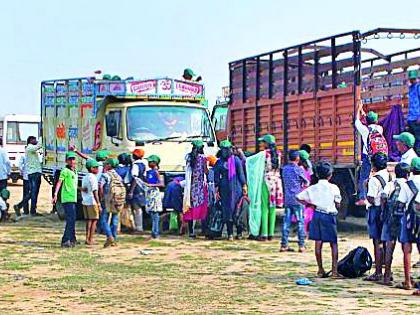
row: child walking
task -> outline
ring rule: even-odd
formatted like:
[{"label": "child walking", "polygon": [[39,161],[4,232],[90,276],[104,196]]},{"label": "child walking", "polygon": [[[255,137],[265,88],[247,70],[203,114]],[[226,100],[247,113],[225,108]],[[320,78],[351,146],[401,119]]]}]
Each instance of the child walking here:
[{"label": "child walking", "polygon": [[152,230],[151,234],[152,238],[159,238],[160,234],[160,214],[163,210],[162,201],[159,188],[165,186],[161,179],[158,169],[159,169],[160,159],[158,155],[152,155],[147,158],[149,169],[146,173],[147,184],[146,201],[146,212],[149,213],[152,219]]},{"label": "child walking", "polygon": [[375,267],[375,272],[363,280],[368,281],[382,281],[383,244],[381,240],[383,226],[383,222],[381,218],[382,207],[381,206],[381,197],[387,182],[390,182],[391,178],[387,168],[388,156],[382,153],[376,153],[371,157],[372,168],[375,174],[370,178],[368,184],[367,199],[369,203],[368,212],[368,221],[367,219],[369,237],[372,239],[374,247]]},{"label": "child walking", "polygon": [[56,186],[54,196],[52,202],[55,205],[58,199],[58,195],[61,188],[61,194],[60,199],[65,213],[66,223],[64,233],[62,238],[61,245],[64,249],[76,246],[76,235],[75,231],[76,213],[77,196],[78,176],[75,168],[76,164],[76,154],[73,150],[66,153],[66,167],[62,169]]},{"label": "child walking", "polygon": [[105,248],[111,246],[116,246],[117,237],[118,233],[119,215],[125,204],[126,194],[126,190],[122,180],[115,170],[119,163],[117,159],[110,158],[105,161],[104,166],[104,172],[101,178],[99,187],[102,198],[105,200],[105,208],[103,211],[102,221],[101,223],[106,235],[107,239],[104,245]]},{"label": "child walking", "polygon": [[322,251],[323,243],[330,243],[332,258],[332,277],[339,277],[337,269],[338,256],[337,233],[337,222],[336,218],[341,200],[341,196],[339,188],[335,185],[330,183],[333,172],[333,166],[328,162],[322,162],[317,165],[316,170],[319,179],[318,183],[307,188],[296,196],[298,200],[307,206],[311,206],[315,209],[312,221],[309,228],[309,239],[315,240],[315,254],[318,267],[317,275],[323,279],[328,276],[323,267],[322,258]]},{"label": "child walking", "polygon": [[97,176],[99,164],[96,160],[90,159],[86,161],[86,166],[88,173],[83,177],[81,190],[82,192],[82,202],[84,215],[86,222],[86,238],[85,245],[94,245],[94,236],[100,212],[100,204],[98,192],[98,181]]}]

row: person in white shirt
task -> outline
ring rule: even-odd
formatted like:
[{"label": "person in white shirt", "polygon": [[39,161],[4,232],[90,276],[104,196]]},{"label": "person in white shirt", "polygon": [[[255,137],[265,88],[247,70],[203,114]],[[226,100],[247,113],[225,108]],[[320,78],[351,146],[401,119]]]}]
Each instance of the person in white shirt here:
[{"label": "person in white shirt", "polygon": [[374,273],[364,279],[367,281],[378,281],[382,280],[382,260],[383,248],[381,239],[383,224],[381,217],[382,208],[381,205],[381,197],[387,182],[391,181],[391,177],[387,169],[388,156],[382,153],[376,153],[371,159],[374,175],[369,179],[367,197],[369,203],[368,212],[368,233],[373,242],[374,247],[375,265],[376,269]]},{"label": "person in white shirt", "polygon": [[136,149],[132,152],[133,162],[131,170],[131,175],[132,179],[129,192],[127,198],[133,212],[135,221],[135,227],[137,232],[143,232],[143,217],[142,210],[145,206],[146,202],[144,190],[140,187],[139,182],[146,182],[145,173],[146,167],[142,160],[145,153],[143,149]]},{"label": "person in white shirt", "polygon": [[409,165],[411,165],[413,158],[417,157],[417,155],[414,149],[415,142],[415,138],[411,133],[407,132],[403,132],[402,134],[392,136],[395,141],[396,139],[396,145],[397,149],[401,155],[401,159],[400,161],[401,163],[405,163]]},{"label": "person in white shirt", "polygon": [[0,136],[0,191],[1,191],[6,188],[7,188],[7,182],[9,175],[10,177],[11,169],[11,164],[8,155],[7,151],[3,148],[3,140]]},{"label": "person in white shirt", "polygon": [[89,173],[84,176],[82,180],[82,202],[84,214],[86,221],[86,245],[94,245],[94,238],[97,222],[99,218],[100,208],[100,204],[98,192],[98,181],[97,176],[99,165],[97,161],[89,158],[86,162],[86,167]]},{"label": "person in white shirt", "polygon": [[[371,165],[368,154],[368,140],[370,132],[375,131],[383,134],[383,127],[377,124],[378,120],[378,114],[374,112],[370,111],[366,116],[363,110],[363,103],[359,101],[358,109],[356,114],[355,127],[358,132],[361,136],[362,140],[362,154],[361,165],[359,173],[358,184],[358,199],[355,205],[362,206],[367,204],[366,199],[366,192],[365,183],[368,179],[370,175],[371,169]],[[365,116],[368,126],[364,125],[361,120],[361,115]]]},{"label": "person in white shirt", "polygon": [[22,199],[18,204],[14,205],[15,215],[16,213],[16,218],[17,220],[20,215],[20,209],[23,208],[24,214],[27,215],[29,214],[29,200],[30,202],[32,196],[31,191],[31,185],[27,171],[27,167],[26,162],[27,160],[26,155],[22,155],[19,161],[19,168],[23,181],[23,194]]},{"label": "person in white shirt", "polygon": [[382,201],[382,219],[383,225],[381,237],[381,241],[385,243],[385,270],[383,282],[384,285],[391,285],[392,272],[391,269],[396,242],[400,235],[401,231],[401,219],[404,213],[399,206],[398,201],[402,186],[406,183],[411,171],[410,165],[403,163],[396,164],[395,171],[396,179],[386,184],[381,197]]},{"label": "person in white shirt", "polygon": [[335,185],[329,182],[333,173],[333,166],[328,162],[322,162],[317,165],[316,169],[319,180],[317,184],[309,187],[300,193],[296,195],[297,200],[304,204],[315,208],[314,215],[309,228],[309,239],[315,240],[315,254],[318,267],[317,275],[320,277],[328,276],[323,267],[322,260],[322,247],[324,242],[330,243],[332,256],[332,277],[338,277],[337,265],[338,259],[337,230],[337,222],[336,217],[341,200],[341,196],[339,188]]},{"label": "person in white shirt", "polygon": [[420,189],[420,158],[418,157],[413,159],[411,164],[412,176],[401,188],[401,191],[398,200],[404,208],[406,214],[402,216],[401,223],[401,231],[399,241],[402,245],[404,257],[404,271],[405,281],[397,287],[404,289],[412,289],[411,272],[411,261],[412,243],[420,243],[419,235],[415,235],[415,224],[414,205],[413,201],[420,201],[419,193]]},{"label": "person in white shirt", "polygon": [[4,189],[0,191],[0,220],[2,221],[6,221],[8,218],[8,209],[9,205],[8,205],[7,201],[10,197],[10,192],[6,189],[4,187]]}]

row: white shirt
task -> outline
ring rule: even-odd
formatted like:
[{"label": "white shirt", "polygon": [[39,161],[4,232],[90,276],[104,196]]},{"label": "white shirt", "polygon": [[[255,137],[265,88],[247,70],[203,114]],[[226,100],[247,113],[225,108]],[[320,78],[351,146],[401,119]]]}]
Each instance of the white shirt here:
[{"label": "white shirt", "polygon": [[[139,174],[140,171],[139,164],[143,164],[142,160],[136,160],[135,162],[134,160],[131,170],[131,175],[134,177],[142,177],[145,175],[143,174]],[[144,168],[145,170],[145,167]]]},{"label": "white shirt", "polygon": [[94,197],[94,191],[98,191],[98,183],[97,176],[91,173],[88,173],[83,177],[82,182],[82,189],[87,189],[87,191],[86,192],[82,190],[82,204],[87,206],[96,205],[96,201]]},{"label": "white shirt", "polygon": [[375,176],[380,176],[385,182],[386,183],[390,181],[390,175],[387,169],[385,169],[375,173],[369,180],[368,183],[368,189],[367,196],[373,198],[374,198],[374,206],[380,206],[381,204],[381,196],[384,191],[380,182]]},{"label": "white shirt", "polygon": [[0,147],[0,180],[2,180],[7,179],[11,172],[11,166],[8,154],[4,148]]},{"label": "white shirt", "polygon": [[[407,183],[405,183],[401,188],[401,190],[399,196],[398,201],[405,204],[407,209],[414,195]],[[419,191],[420,191],[420,175],[413,175],[410,180],[412,180],[416,186]],[[417,195],[416,201],[418,200],[419,196]]]},{"label": "white shirt", "polygon": [[368,126],[364,125],[360,120],[356,119],[355,122],[355,127],[357,131],[358,131],[362,138],[363,144],[363,153],[367,155],[368,153],[367,149],[369,132],[369,128],[377,131],[381,134],[383,134],[383,130],[382,126],[376,124],[372,124]]},{"label": "white shirt", "polygon": [[0,197],[0,210],[3,211],[7,210],[7,206],[5,201],[4,201],[2,197]]},{"label": "white shirt", "polygon": [[332,184],[326,180],[321,180],[316,184],[309,187],[300,193],[296,195],[297,199],[311,204],[315,206],[323,212],[326,212],[332,214],[337,214],[336,203],[341,203],[341,196],[339,188],[336,185]]},{"label": "white shirt", "polygon": [[407,163],[405,164],[411,165],[412,160],[417,157],[418,157],[414,149],[412,148],[411,147],[408,151],[403,154],[402,154],[400,162],[403,163]]}]

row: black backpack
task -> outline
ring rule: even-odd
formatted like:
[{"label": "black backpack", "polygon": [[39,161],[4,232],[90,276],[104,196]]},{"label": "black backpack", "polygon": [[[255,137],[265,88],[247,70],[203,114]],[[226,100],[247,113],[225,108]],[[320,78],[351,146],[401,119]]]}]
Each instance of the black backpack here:
[{"label": "black backpack", "polygon": [[210,237],[221,237],[224,224],[223,219],[223,215],[222,206],[220,201],[218,201],[211,206],[210,209],[207,220],[207,236]]},{"label": "black backpack", "polygon": [[236,227],[240,227],[243,231],[247,231],[248,227],[248,216],[249,210],[250,200],[247,196],[243,196],[240,200],[233,214],[233,220]]},{"label": "black backpack", "polygon": [[370,270],[372,266],[372,258],[368,250],[364,247],[359,246],[351,251],[342,259],[338,262],[338,273],[343,276],[347,278],[355,278],[363,276],[366,272]]},{"label": "black backpack", "polygon": [[414,231],[415,235],[419,234],[420,227],[418,223],[418,222],[420,218],[420,213],[416,210],[416,206],[415,201],[417,196],[419,192],[415,184],[412,180],[408,180],[407,184],[412,192],[413,193],[413,197],[410,202],[407,209],[407,228]]}]

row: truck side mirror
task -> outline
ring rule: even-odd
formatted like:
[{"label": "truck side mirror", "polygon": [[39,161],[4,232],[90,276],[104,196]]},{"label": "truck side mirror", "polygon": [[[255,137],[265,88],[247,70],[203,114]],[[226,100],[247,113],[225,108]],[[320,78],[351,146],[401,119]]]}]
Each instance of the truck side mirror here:
[{"label": "truck side mirror", "polygon": [[120,134],[121,111],[110,111],[106,116],[106,133],[108,137],[114,138],[118,138]]}]

